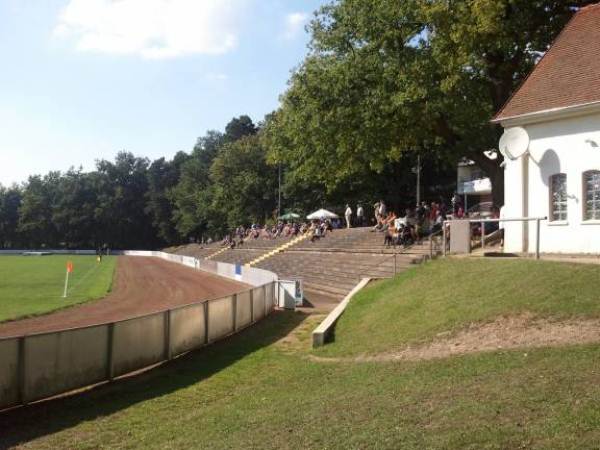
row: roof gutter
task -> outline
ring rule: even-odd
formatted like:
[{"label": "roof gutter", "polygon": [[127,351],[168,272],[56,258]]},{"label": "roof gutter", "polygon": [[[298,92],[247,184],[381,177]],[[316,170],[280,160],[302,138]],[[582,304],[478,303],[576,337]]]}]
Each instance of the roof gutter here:
[{"label": "roof gutter", "polygon": [[565,107],[551,109],[525,114],[506,117],[492,118],[491,123],[500,124],[505,128],[519,126],[564,119],[600,112],[600,101],[597,101],[588,103]]}]

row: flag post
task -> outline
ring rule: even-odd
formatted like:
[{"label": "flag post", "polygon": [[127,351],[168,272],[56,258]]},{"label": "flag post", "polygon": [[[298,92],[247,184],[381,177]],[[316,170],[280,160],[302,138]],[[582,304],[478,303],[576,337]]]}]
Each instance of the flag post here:
[{"label": "flag post", "polygon": [[71,261],[69,261],[67,262],[66,271],[66,275],[64,289],[63,298],[66,298],[67,296],[68,285],[69,277],[70,274],[73,270],[73,265]]}]

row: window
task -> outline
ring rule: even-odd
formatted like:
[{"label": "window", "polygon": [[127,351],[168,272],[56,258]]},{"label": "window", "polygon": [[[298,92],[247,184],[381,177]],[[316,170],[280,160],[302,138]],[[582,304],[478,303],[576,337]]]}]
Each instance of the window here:
[{"label": "window", "polygon": [[550,206],[551,207],[550,216],[551,221],[567,221],[567,178],[566,174],[557,174],[550,177],[550,187],[551,191]]},{"label": "window", "polygon": [[583,194],[584,220],[600,220],[600,171],[596,170],[588,171],[583,173]]}]

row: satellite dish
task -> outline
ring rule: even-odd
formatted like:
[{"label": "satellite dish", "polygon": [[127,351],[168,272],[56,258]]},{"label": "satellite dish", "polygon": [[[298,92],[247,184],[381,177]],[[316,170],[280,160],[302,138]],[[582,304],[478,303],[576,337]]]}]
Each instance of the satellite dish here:
[{"label": "satellite dish", "polygon": [[506,129],[500,139],[499,146],[500,151],[507,159],[515,160],[524,155],[528,149],[530,140],[527,131],[521,127],[515,127]]}]

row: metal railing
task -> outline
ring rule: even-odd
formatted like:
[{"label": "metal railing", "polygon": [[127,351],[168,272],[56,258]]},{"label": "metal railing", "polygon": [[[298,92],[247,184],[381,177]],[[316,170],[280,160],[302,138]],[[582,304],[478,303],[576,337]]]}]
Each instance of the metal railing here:
[{"label": "metal railing", "polygon": [[[478,219],[462,219],[467,220],[471,223],[478,223],[481,227],[481,246],[482,250],[485,249],[485,240],[486,236],[485,227],[485,223],[524,222],[536,222],[536,234],[535,255],[536,259],[540,259],[540,239],[541,221],[547,220],[547,217],[525,217],[521,218],[510,218]],[[448,227],[451,221],[443,221],[443,244],[444,249],[443,253],[446,257],[449,240],[448,237]]]}]

